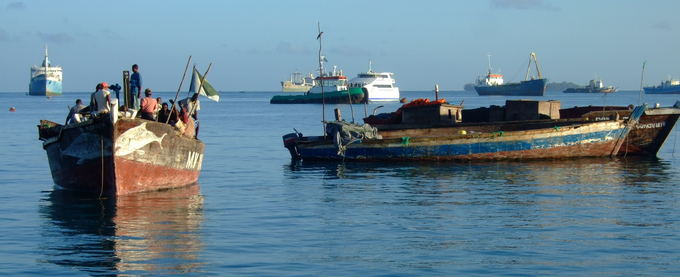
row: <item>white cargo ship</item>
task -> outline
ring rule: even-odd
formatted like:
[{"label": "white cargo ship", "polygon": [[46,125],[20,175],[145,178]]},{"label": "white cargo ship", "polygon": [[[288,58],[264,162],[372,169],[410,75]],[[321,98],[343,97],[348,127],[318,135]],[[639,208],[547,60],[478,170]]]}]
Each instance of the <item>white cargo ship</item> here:
[{"label": "white cargo ship", "polygon": [[45,47],[45,56],[42,65],[40,66],[35,65],[31,67],[31,77],[29,85],[29,95],[42,96],[62,95],[62,67],[58,66],[52,66],[49,61],[47,47]]}]

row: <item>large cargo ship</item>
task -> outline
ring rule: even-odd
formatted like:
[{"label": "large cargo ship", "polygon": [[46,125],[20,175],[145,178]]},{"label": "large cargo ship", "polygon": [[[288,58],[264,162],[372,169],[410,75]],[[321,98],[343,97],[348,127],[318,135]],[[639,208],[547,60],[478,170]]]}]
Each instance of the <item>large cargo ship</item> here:
[{"label": "large cargo ship", "polygon": [[[503,75],[499,74],[492,74],[490,64],[487,75],[483,78],[478,78],[474,87],[479,96],[501,95],[502,96],[543,96],[546,88],[547,79],[543,78],[538,62],[536,58],[536,54],[532,52],[530,55],[530,59],[525,78],[525,80],[518,83],[503,83]],[[536,78],[530,76],[532,60],[535,65],[537,76]]]},{"label": "large cargo ship", "polygon": [[303,77],[300,72],[295,72],[291,74],[290,79],[281,82],[283,92],[307,92],[315,85],[314,76],[310,72],[309,76]]},{"label": "large cargo ship", "polygon": [[46,46],[45,51],[45,56],[42,65],[40,66],[35,65],[31,67],[31,79],[29,85],[29,95],[40,96],[62,95],[62,67],[58,66],[51,66],[48,56],[48,51]]},{"label": "large cargo ship", "polygon": [[668,80],[662,81],[660,85],[656,86],[648,87],[644,87],[644,92],[647,94],[680,94],[680,80],[669,79]]},{"label": "large cargo ship", "polygon": [[590,80],[588,85],[584,87],[574,88],[568,88],[563,91],[565,93],[609,93],[616,92],[616,88],[613,86],[606,86],[605,88],[603,81],[601,80]]}]

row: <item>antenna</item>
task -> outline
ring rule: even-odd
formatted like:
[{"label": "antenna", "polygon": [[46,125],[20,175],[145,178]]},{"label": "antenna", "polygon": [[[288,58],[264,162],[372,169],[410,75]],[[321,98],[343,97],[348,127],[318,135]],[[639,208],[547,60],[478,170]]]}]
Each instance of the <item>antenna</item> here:
[{"label": "antenna", "polygon": [[646,65],[646,61],[643,61],[642,68],[641,77],[640,88],[638,101],[638,105],[640,105],[642,100],[643,88],[644,74]]},{"label": "antenna", "polygon": [[489,54],[491,53],[487,54],[488,62],[488,70],[489,74],[490,74],[492,70],[491,63],[491,54]]}]

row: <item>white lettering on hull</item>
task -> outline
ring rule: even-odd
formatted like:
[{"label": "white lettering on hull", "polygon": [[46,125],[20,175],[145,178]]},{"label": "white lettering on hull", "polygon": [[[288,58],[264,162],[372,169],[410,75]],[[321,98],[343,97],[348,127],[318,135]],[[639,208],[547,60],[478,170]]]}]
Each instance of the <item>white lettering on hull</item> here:
[{"label": "white lettering on hull", "polygon": [[660,128],[665,126],[665,122],[658,122],[654,123],[638,124],[634,127],[637,129],[651,129]]}]

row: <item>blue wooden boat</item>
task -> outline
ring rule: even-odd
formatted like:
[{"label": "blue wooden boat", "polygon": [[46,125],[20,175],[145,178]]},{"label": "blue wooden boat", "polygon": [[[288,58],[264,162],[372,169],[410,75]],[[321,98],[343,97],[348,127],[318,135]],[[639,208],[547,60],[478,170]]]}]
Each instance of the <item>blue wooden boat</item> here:
[{"label": "blue wooden boat", "polygon": [[617,154],[626,137],[647,108],[643,105],[635,108],[628,119],[613,118],[609,120],[597,121],[582,118],[576,119],[561,119],[527,120],[468,124],[462,123],[451,126],[424,128],[410,128],[380,131],[366,124],[360,126],[340,121],[326,122],[326,136],[304,136],[298,133],[293,133],[283,136],[284,144],[294,159],[313,160],[399,161],[416,160],[498,160],[613,156]]}]

